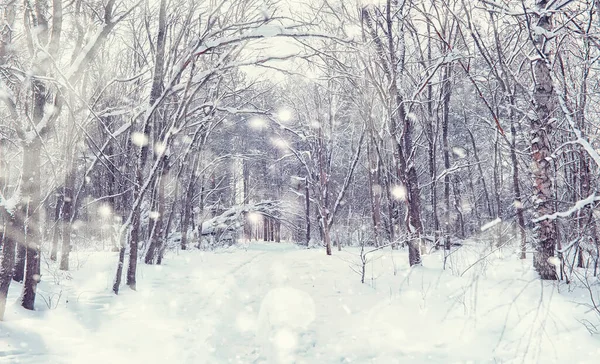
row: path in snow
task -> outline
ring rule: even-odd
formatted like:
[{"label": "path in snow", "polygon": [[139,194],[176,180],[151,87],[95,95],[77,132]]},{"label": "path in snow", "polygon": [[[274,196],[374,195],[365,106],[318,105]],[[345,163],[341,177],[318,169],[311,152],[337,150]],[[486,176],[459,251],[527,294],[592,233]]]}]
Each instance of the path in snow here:
[{"label": "path in snow", "polygon": [[[554,287],[535,280],[527,263],[510,258],[497,259],[472,269],[462,278],[443,272],[438,254],[426,257],[424,267],[408,270],[405,251],[381,251],[368,266],[366,285],[348,266],[357,261],[356,250],[335,253],[329,258],[320,250],[305,250],[289,244],[250,244],[247,249],[234,249],[211,253],[188,251],[168,255],[163,266],[139,265],[137,293],[125,287],[117,298],[109,292],[117,256],[111,253],[78,253],[81,269],[68,274],[47,270],[39,287],[38,312],[27,312],[15,304],[8,307],[6,321],[0,324],[0,363],[199,363],[467,363],[504,362],[595,363],[600,354],[598,338],[592,338],[579,322],[585,309],[570,302],[580,296],[559,294]],[[448,264],[453,268],[466,267],[472,259],[464,248],[464,255],[456,254]],[[17,300],[20,287],[14,284],[8,302]],[[49,311],[43,299],[59,304]]]}]

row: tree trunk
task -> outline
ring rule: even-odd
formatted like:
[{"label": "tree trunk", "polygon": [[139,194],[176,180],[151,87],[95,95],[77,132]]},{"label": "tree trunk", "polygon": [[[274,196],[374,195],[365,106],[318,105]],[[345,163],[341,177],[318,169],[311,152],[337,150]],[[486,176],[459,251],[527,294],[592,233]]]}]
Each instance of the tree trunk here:
[{"label": "tree trunk", "polygon": [[267,240],[268,242],[268,218],[267,216],[263,216],[262,222],[263,222],[262,236],[262,240],[266,242]]},{"label": "tree trunk", "polygon": [[[127,240],[127,236],[118,234],[116,243],[119,249],[117,268],[112,289],[115,294],[118,294],[120,287],[123,274],[123,269],[125,262]],[[131,179],[135,178],[135,172],[130,172],[135,169],[134,162],[131,158],[127,157],[123,162],[123,167],[120,174],[120,180],[119,184],[122,190],[123,189],[128,178]],[[122,222],[126,221],[126,206],[131,206],[134,202],[134,192],[130,191],[122,194],[119,199],[119,206],[116,210],[121,214],[121,220]],[[131,141],[131,131],[127,135],[127,140],[125,156],[130,156],[135,149]]]},{"label": "tree trunk", "polygon": [[[129,260],[127,272],[127,276],[126,283],[131,289],[136,290],[136,274],[138,255],[138,247],[140,224],[140,208],[137,208],[133,216],[131,229],[129,239]],[[141,182],[140,180],[137,181]]]},{"label": "tree trunk", "polygon": [[183,216],[181,226],[181,232],[182,236],[181,241],[181,249],[186,251],[187,247],[188,235],[188,230],[190,223],[191,215],[191,210],[193,202],[193,198],[195,190],[195,183],[197,179],[196,176],[195,171],[193,171],[189,181],[186,189],[186,193],[185,200],[183,204]]},{"label": "tree trunk", "polygon": [[[428,119],[426,125],[426,130],[428,142],[428,163],[431,182],[430,201],[432,210],[433,230],[437,250],[437,237],[440,228],[439,223],[437,193],[437,185],[436,181],[437,177],[436,149],[437,141],[437,128],[434,124],[433,101],[433,85],[430,81],[427,86],[427,115]],[[427,21],[427,63],[430,68],[433,64],[432,58],[431,35],[431,23]],[[429,69],[426,74],[427,79],[430,79]]]},{"label": "tree trunk", "polygon": [[[378,161],[371,151],[370,143],[369,141],[367,144],[367,157],[369,165],[369,180],[371,207],[371,212],[373,224],[375,246],[377,247],[380,245],[379,236],[381,221],[381,194],[382,192],[378,177]],[[368,138],[371,142],[372,138]]]},{"label": "tree trunk", "polygon": [[323,236],[324,243],[326,247],[326,254],[328,255],[332,255],[332,247],[330,233],[330,229],[328,225],[327,227],[327,223],[326,218],[322,217],[322,226]]},{"label": "tree trunk", "polygon": [[453,204],[454,210],[456,211],[457,217],[458,227],[458,231],[457,233],[461,239],[466,237],[464,218],[463,213],[461,209],[461,194],[459,184],[458,177],[455,173],[452,178],[451,181],[454,199]]},{"label": "tree trunk", "polygon": [[[40,281],[40,216],[39,212],[41,203],[40,170],[42,142],[39,138],[36,138],[29,143],[24,145],[23,166],[23,196],[22,215],[26,216],[25,223],[25,238],[22,244],[26,245],[25,274],[21,300],[22,307],[33,311],[35,300],[37,283]],[[43,96],[43,91],[39,91],[35,98],[36,104],[34,108],[34,116],[42,114],[45,100]]]},{"label": "tree trunk", "polygon": [[71,248],[71,243],[73,208],[74,194],[73,196],[75,181],[75,172],[74,163],[72,160],[69,164],[67,175],[66,174],[63,190],[63,197],[62,220],[63,225],[62,242],[60,265],[60,270],[69,270],[69,259]]},{"label": "tree trunk", "polygon": [[450,250],[450,236],[451,232],[450,225],[450,176],[448,172],[450,165],[449,154],[448,131],[448,127],[447,120],[444,120],[442,127],[443,152],[444,162],[444,167],[446,171],[444,178],[444,250]]},{"label": "tree trunk", "polygon": [[121,242],[121,246],[119,250],[119,256],[116,275],[115,276],[115,280],[114,280],[112,289],[115,294],[118,294],[120,286],[124,263],[126,250],[126,244],[123,242]]},{"label": "tree trunk", "polygon": [[[175,206],[177,202],[179,193],[179,184],[177,184],[174,191],[173,203],[172,203],[168,219],[162,233],[162,241],[159,247],[159,251],[157,260],[157,264],[161,266],[164,255],[164,253],[168,247],[168,240],[171,234],[172,222],[173,224],[174,211],[176,210]],[[166,167],[168,172],[170,170],[170,166],[168,157],[167,155]]]},{"label": "tree trunk", "polygon": [[[108,202],[109,206],[111,207],[112,213],[109,217],[110,224],[108,229],[108,233],[110,240],[111,247],[110,251],[118,251],[119,242],[115,240],[115,235],[113,230],[112,225],[116,220],[115,220],[121,209],[119,207],[117,201],[117,195],[119,192],[119,187],[116,176],[117,171],[109,171],[109,175],[108,177],[109,183],[108,188],[108,192],[111,197],[109,197]],[[106,154],[112,157],[113,153],[113,149],[111,144],[108,145]]]},{"label": "tree trunk", "polygon": [[306,226],[305,239],[305,243],[307,247],[309,246],[311,237],[311,233],[310,210],[310,194],[308,178],[306,176],[305,181],[305,220]]},{"label": "tree trunk", "polygon": [[154,264],[156,258],[161,249],[161,245],[164,244],[164,223],[163,223],[165,216],[165,191],[166,177],[169,171],[168,158],[166,155],[162,155],[161,172],[158,178],[157,185],[158,188],[156,196],[157,204],[157,215],[158,215],[154,221],[153,233],[151,238],[151,242],[149,246],[144,260],[146,264]]},{"label": "tree trunk", "polygon": [[18,239],[19,229],[22,225],[22,223],[17,221],[15,215],[11,215],[2,210],[0,211],[3,215],[4,222],[2,238],[3,242],[2,249],[2,258],[0,261],[0,321],[3,320],[7,299],[8,292],[12,278],[15,259],[15,250]]},{"label": "tree trunk", "polygon": [[[535,194],[535,211],[538,216],[550,215],[553,211],[551,198],[553,185],[551,175],[551,151],[549,138],[553,128],[552,116],[554,92],[551,74],[550,59],[549,43],[544,33],[537,36],[536,45],[543,56],[536,59],[533,63],[534,80],[535,80],[533,95],[535,106],[536,117],[531,120],[531,151],[533,159],[533,170]],[[536,237],[536,256],[534,260],[541,278],[545,280],[556,280],[557,278],[555,266],[548,260],[553,257],[557,237],[554,221],[545,219],[537,222]],[[548,32],[552,31],[551,17],[553,13],[543,12],[549,0],[537,0],[536,4],[542,15],[539,17],[538,26]]]},{"label": "tree trunk", "polygon": [[526,259],[526,234],[522,200],[519,181],[519,172],[518,161],[516,151],[516,128],[514,120],[511,114],[511,133],[512,137],[510,149],[511,159],[513,167],[512,179],[513,181],[513,189],[515,202],[514,202],[517,218],[517,222],[520,238],[520,247],[521,251],[520,255],[520,259]]},{"label": "tree trunk", "polygon": [[[493,174],[494,186],[495,208],[496,206],[495,218],[499,218],[502,216],[501,193],[501,182],[502,168],[499,137],[499,132],[497,129],[495,133],[494,148],[494,165]],[[495,245],[498,247],[502,245],[502,224],[496,224],[493,228],[496,232],[495,237],[496,241]]]},{"label": "tree trunk", "polygon": [[59,194],[56,204],[55,209],[54,224],[53,229],[52,242],[52,246],[50,258],[53,261],[57,261],[58,249],[58,243],[61,236],[62,218],[63,195]]},{"label": "tree trunk", "polygon": [[449,111],[451,92],[451,86],[450,84],[452,65],[448,64],[444,68],[442,83],[442,135],[443,151],[444,167],[446,171],[444,178],[444,202],[445,206],[444,217],[444,250],[450,250],[451,244],[450,237],[453,233],[451,217],[451,204],[450,200],[451,178],[450,174],[448,172],[450,168],[450,153],[451,153],[448,134],[449,130]]}]

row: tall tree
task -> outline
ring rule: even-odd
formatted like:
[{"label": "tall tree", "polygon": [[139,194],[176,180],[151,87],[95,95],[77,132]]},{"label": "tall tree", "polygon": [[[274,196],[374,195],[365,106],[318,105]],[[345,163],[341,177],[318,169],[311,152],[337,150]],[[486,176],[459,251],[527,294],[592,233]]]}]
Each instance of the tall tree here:
[{"label": "tall tree", "polygon": [[[551,154],[550,136],[553,129],[553,117],[556,101],[551,70],[551,40],[548,38],[552,31],[552,10],[547,8],[549,1],[545,0],[536,0],[536,9],[539,15],[527,20],[537,55],[533,63],[533,72],[534,86],[533,97],[535,116],[530,120],[531,132],[531,152],[533,160],[533,174],[535,182],[535,206],[536,212],[539,216],[550,215],[553,211],[552,200],[553,192]],[[536,232],[537,240],[534,264],[542,279],[551,280],[557,279],[556,268],[551,259],[554,255],[557,236],[555,221],[545,219],[538,222]],[[540,28],[544,31],[535,31]]]}]

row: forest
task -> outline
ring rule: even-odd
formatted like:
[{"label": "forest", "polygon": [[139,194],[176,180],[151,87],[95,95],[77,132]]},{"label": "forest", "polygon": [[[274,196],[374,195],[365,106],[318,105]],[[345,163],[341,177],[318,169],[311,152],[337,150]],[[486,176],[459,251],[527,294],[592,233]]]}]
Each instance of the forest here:
[{"label": "forest", "polygon": [[[550,355],[546,340],[559,343],[569,331],[592,349],[600,337],[600,241],[599,222],[600,122],[600,0],[0,0],[0,362],[39,362],[41,357],[61,363],[82,363],[85,351],[50,354],[52,345],[34,344],[27,330],[46,325],[68,331],[67,314],[84,315],[81,331],[103,320],[102,304],[127,333],[129,329],[111,308],[122,307],[124,321],[155,286],[190,301],[186,308],[229,317],[203,302],[228,302],[237,328],[213,326],[230,344],[219,343],[207,332],[206,349],[173,350],[174,356],[151,357],[152,339],[142,349],[106,356],[110,362],[253,363],[406,362],[514,362],[563,362],[574,357],[572,347]],[[401,307],[411,299],[402,276],[420,297],[432,294],[423,282],[446,286],[434,290],[439,314],[447,308],[485,321],[476,297],[509,295],[498,307],[517,307],[527,297],[527,308],[506,311],[506,322],[475,329],[479,333],[503,332],[477,357],[454,357],[461,347],[398,353],[395,344],[419,348],[432,334],[386,322],[395,315],[422,325]],[[334,332],[330,317],[377,311],[369,329],[391,339],[369,343],[369,349],[345,348],[338,358],[333,336],[351,347],[349,331]],[[338,309],[324,308],[325,287],[311,293],[306,279],[335,285],[346,301]],[[569,330],[547,333],[556,316],[568,320]],[[86,286],[98,279],[97,295],[84,302]],[[456,297],[452,286],[463,295],[458,308],[439,301]],[[235,346],[256,339],[263,351]],[[448,324],[440,340],[449,340],[457,326]],[[590,363],[599,357],[596,351],[573,362]],[[160,303],[178,311],[180,299]],[[279,318],[298,318],[281,330]],[[499,350],[506,339],[517,348]],[[274,289],[262,291],[261,279]],[[155,318],[156,327],[172,325]],[[520,283],[499,287],[511,278]],[[38,341],[51,340],[49,330]],[[397,325],[407,333],[397,337]],[[378,306],[386,298],[392,306]]]}]

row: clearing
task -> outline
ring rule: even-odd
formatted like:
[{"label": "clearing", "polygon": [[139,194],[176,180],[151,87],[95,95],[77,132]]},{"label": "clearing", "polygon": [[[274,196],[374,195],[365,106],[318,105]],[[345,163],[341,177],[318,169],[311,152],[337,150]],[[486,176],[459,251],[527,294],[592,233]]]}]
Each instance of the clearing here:
[{"label": "clearing", "polygon": [[383,363],[597,363],[600,356],[600,340],[586,329],[586,324],[598,323],[598,315],[588,306],[590,294],[582,285],[546,282],[536,279],[530,260],[518,261],[512,251],[494,253],[467,269],[486,251],[480,245],[468,242],[450,256],[446,270],[442,270],[443,251],[425,256],[423,267],[409,269],[406,250],[382,250],[371,254],[364,285],[352,268],[360,261],[358,248],[351,248],[328,257],[321,249],[304,249],[292,244],[252,243],[246,246],[212,252],[184,251],[169,255],[162,266],[139,265],[137,293],[122,287],[122,294],[115,296],[110,292],[117,259],[116,253],[80,252],[72,254],[74,272],[59,272],[51,265],[45,266],[35,312],[26,311],[16,304],[21,286],[12,284],[5,320],[0,326],[0,363],[11,363]]}]

